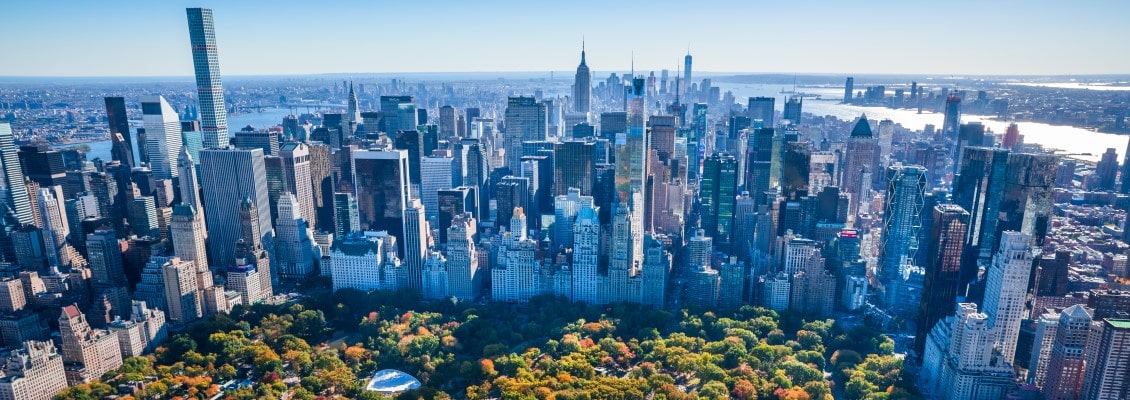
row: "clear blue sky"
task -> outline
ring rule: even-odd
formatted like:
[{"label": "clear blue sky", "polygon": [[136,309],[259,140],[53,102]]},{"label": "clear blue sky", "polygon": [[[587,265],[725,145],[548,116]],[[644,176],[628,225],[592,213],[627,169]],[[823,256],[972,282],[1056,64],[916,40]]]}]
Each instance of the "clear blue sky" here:
[{"label": "clear blue sky", "polygon": [[676,69],[690,44],[696,71],[731,72],[974,74],[1092,74],[1129,72],[1130,0],[1029,1],[915,1],[855,1],[833,0],[801,1],[658,1],[644,2],[575,0],[553,1],[344,1],[184,0],[102,1],[5,0],[0,33],[4,39],[0,76],[149,76],[192,75],[185,7],[204,6],[214,9],[222,73],[229,75],[395,72],[501,71],[568,71],[576,67],[582,35],[586,39],[589,65],[596,71],[627,70],[634,50],[637,70]]}]

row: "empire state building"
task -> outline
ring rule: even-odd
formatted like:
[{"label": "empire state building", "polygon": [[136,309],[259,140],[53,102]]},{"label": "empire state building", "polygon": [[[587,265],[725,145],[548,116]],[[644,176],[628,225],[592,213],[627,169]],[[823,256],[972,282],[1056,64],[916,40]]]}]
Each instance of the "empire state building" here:
[{"label": "empire state building", "polygon": [[591,82],[591,72],[585,61],[585,55],[584,46],[582,43],[581,62],[577,69],[573,90],[574,108],[574,112],[583,113],[591,112],[591,99],[592,95]]}]

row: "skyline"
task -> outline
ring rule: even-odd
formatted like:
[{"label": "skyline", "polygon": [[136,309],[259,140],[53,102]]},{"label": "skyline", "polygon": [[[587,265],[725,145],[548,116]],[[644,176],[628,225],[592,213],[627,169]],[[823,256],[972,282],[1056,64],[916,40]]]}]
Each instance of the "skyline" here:
[{"label": "skyline", "polygon": [[[785,4],[721,2],[698,8],[663,0],[644,7],[584,1],[567,8],[502,2],[430,4],[426,7],[408,3],[372,4],[351,1],[307,7],[296,1],[227,3],[209,0],[160,3],[129,1],[110,4],[76,3],[60,8],[20,0],[9,5],[10,13],[29,17],[11,20],[6,28],[32,40],[13,41],[6,55],[17,62],[0,65],[0,77],[190,76],[191,54],[183,20],[185,7],[212,7],[216,12],[216,34],[224,76],[314,75],[325,74],[570,71],[577,66],[583,37],[590,67],[596,72],[628,70],[634,60],[638,71],[678,70],[689,45],[696,73],[894,74],[989,75],[1095,75],[1130,73],[1130,54],[1110,50],[1105,38],[1129,36],[1130,30],[1116,18],[1130,11],[1130,4],[1093,2],[1065,4],[1008,2],[984,4],[961,0],[942,8],[885,1],[860,5],[821,1],[802,10]],[[635,15],[638,22],[623,23],[623,15]]]}]

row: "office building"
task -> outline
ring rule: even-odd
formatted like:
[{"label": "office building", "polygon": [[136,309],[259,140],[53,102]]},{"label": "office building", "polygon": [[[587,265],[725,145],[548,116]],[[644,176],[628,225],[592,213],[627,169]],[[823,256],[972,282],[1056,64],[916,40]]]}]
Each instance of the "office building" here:
[{"label": "office building", "polygon": [[387,133],[391,136],[400,131],[415,131],[417,128],[417,113],[413,98],[412,96],[381,96],[379,100],[383,124],[382,131]]},{"label": "office building", "polygon": [[197,277],[195,263],[174,257],[170,258],[155,257],[149,262],[160,262],[160,269],[163,276],[163,280],[166,310],[169,321],[177,325],[184,325],[199,319],[203,314],[201,291],[196,285]]},{"label": "office building", "polygon": [[8,122],[0,122],[0,163],[2,163],[3,180],[0,184],[0,198],[10,210],[14,213],[20,224],[35,224],[31,201],[25,181],[11,127]]},{"label": "office building", "polygon": [[125,101],[123,97],[104,97],[110,137],[112,142],[111,155],[112,159],[119,162],[128,168],[132,168],[136,165],[133,156],[134,152],[133,142],[129,125],[128,117],[126,112]]},{"label": "office building", "polygon": [[[962,99],[956,95],[951,95],[946,98],[944,112],[944,118],[941,133],[943,140],[948,141],[957,142],[960,128],[961,108]],[[953,154],[954,160],[962,154],[955,152]]]},{"label": "office building", "polygon": [[1078,399],[1083,386],[1085,349],[1093,320],[1091,311],[1080,305],[1074,305],[1066,309],[1060,314],[1059,321],[1050,355],[1045,383],[1042,391],[1045,399],[1065,400]]},{"label": "office building", "polygon": [[421,284],[423,265],[428,253],[430,232],[422,203],[417,199],[411,199],[406,205],[403,216],[404,225],[403,229],[404,251],[402,260],[407,272],[407,287],[418,290],[422,288]]},{"label": "office building", "polygon": [[999,249],[987,271],[986,286],[982,310],[989,318],[989,327],[996,330],[996,341],[995,346],[1006,362],[1012,363],[1014,359],[1021,322],[1024,318],[1029,276],[1032,270],[1033,262],[1032,250],[1030,245],[1031,237],[1017,232],[1007,231],[1002,234]]},{"label": "office building", "polygon": [[800,125],[802,116],[803,97],[789,97],[784,105],[783,117],[792,125]]},{"label": "office building", "polygon": [[475,218],[470,213],[462,213],[454,216],[448,229],[446,235],[448,239],[446,247],[447,271],[449,295],[459,300],[466,301],[473,301],[479,297],[482,284],[483,276],[479,263],[478,252],[475,246],[475,238],[477,231]]},{"label": "office building", "polygon": [[1098,331],[1097,337],[1089,341],[1088,345],[1097,344],[1092,348],[1087,348],[1088,360],[1080,398],[1089,400],[1130,398],[1130,385],[1127,381],[1130,370],[1130,320],[1124,319],[1106,319],[1101,322],[1102,326]]},{"label": "office building", "polygon": [[66,179],[66,167],[64,160],[63,153],[57,150],[52,150],[48,145],[25,145],[19,147],[18,157],[27,178],[37,183],[42,187],[64,184]]},{"label": "office building", "polygon": [[[260,280],[259,287],[264,299],[274,294],[273,288],[279,275],[269,257],[270,251],[266,250],[264,238],[273,238],[273,233],[264,234],[262,228],[262,220],[259,216],[268,214],[260,211],[250,196],[246,196],[239,203],[239,239],[235,244],[234,263],[237,268],[253,264]],[[226,265],[232,265],[230,260]]]},{"label": "office building", "polygon": [[856,211],[860,209],[860,203],[866,201],[869,195],[871,182],[864,177],[879,172],[878,167],[880,152],[877,138],[873,136],[872,131],[865,115],[861,115],[852,129],[848,140],[841,183],[841,189],[850,195],[851,204],[849,214],[856,215]]},{"label": "office building", "polygon": [[439,113],[439,132],[438,139],[450,141],[459,136],[457,126],[458,114],[455,108],[449,105],[440,106]]},{"label": "office building", "polygon": [[[927,180],[925,169],[917,166],[891,166],[887,171],[889,182],[885,200],[879,262],[879,268],[884,286],[889,286],[893,289],[902,274],[903,266],[913,263],[919,250],[918,231],[922,224],[921,216]],[[896,299],[892,297],[899,291],[888,289],[886,304],[893,304]]]},{"label": "office building", "polygon": [[204,148],[213,149],[225,148],[228,144],[228,133],[226,109],[219,66],[218,52],[211,8],[187,8],[186,12],[188,21],[199,105],[203,144]]},{"label": "office building", "polygon": [[591,111],[592,86],[591,83],[591,72],[586,63],[584,44],[582,43],[581,61],[576,71],[573,89],[573,112],[582,113],[587,113]]},{"label": "office building", "polygon": [[311,228],[317,224],[317,213],[315,209],[316,204],[313,186],[305,183],[313,180],[310,146],[304,143],[288,142],[279,147],[278,155],[282,162],[282,168],[286,190],[295,196],[295,205],[300,212],[299,214]]},{"label": "office building", "polygon": [[747,114],[751,121],[762,120],[761,126],[770,128],[774,127],[774,114],[775,98],[771,97],[750,97],[748,101]]},{"label": "office building", "polygon": [[1097,163],[1095,167],[1095,174],[1097,177],[1097,187],[1088,187],[1088,189],[1096,191],[1114,191],[1118,189],[1116,185],[1116,180],[1118,172],[1118,163],[1116,150],[1113,148],[1107,148],[1105,152],[1101,155],[1101,159]]},{"label": "office building", "polygon": [[350,233],[360,231],[359,225],[358,206],[352,193],[335,193],[333,197],[335,229],[334,232],[336,237],[343,237]]},{"label": "office building", "polygon": [[716,153],[706,158],[700,183],[700,208],[701,224],[707,235],[713,238],[720,249],[730,250],[734,211],[737,188],[738,162],[734,157],[725,153]]},{"label": "office building", "polygon": [[403,239],[403,214],[409,198],[409,168],[406,150],[361,150],[352,152],[354,184],[354,195],[358,205],[359,231],[386,231],[392,236]]},{"label": "office building", "polygon": [[567,194],[570,188],[580,189],[580,195],[591,196],[593,188],[593,173],[595,165],[595,143],[590,141],[568,140],[554,144],[554,166],[553,177],[555,197]]},{"label": "office building", "polygon": [[309,276],[314,272],[313,243],[311,238],[312,230],[299,211],[301,207],[297,202],[294,195],[290,193],[284,193],[278,202],[278,219],[276,223],[276,250],[273,256],[272,264],[279,273],[281,278],[296,279],[300,280]]},{"label": "office building", "polygon": [[155,179],[171,179],[177,177],[179,172],[175,167],[183,144],[181,127],[176,110],[161,96],[153,96],[142,99],[143,122],[146,132],[146,146],[149,159],[149,165]]},{"label": "office building", "polygon": [[513,171],[520,171],[520,159],[522,155],[521,146],[524,141],[543,141],[547,139],[548,131],[548,111],[545,103],[539,102],[534,97],[518,96],[516,97],[509,97],[505,114],[505,139],[506,165]]},{"label": "office building", "polygon": [[214,265],[229,265],[236,256],[236,242],[241,238],[240,219],[240,211],[243,200],[248,199],[259,211],[255,218],[258,224],[259,239],[269,253],[273,243],[270,213],[264,210],[269,204],[266,174],[262,149],[207,149],[201,152],[201,186],[206,189],[203,194],[203,205],[208,234],[208,252]]},{"label": "office building", "polygon": [[950,204],[941,204],[934,208],[927,250],[923,291],[917,317],[918,331],[915,343],[916,349],[921,355],[925,345],[927,335],[937,322],[952,314],[963,283],[960,279],[962,255],[964,248],[964,240],[969,224],[969,213],[959,206]]},{"label": "office building", "polygon": [[173,207],[172,217],[169,228],[174,255],[182,260],[194,262],[197,279],[197,287],[202,290],[213,286],[212,272],[209,267],[206,248],[207,232],[204,220],[197,210],[186,204],[180,204]]},{"label": "office building", "polygon": [[424,157],[421,161],[421,183],[420,198],[422,202],[428,218],[433,218],[439,215],[439,191],[453,188],[453,178],[456,171],[453,157],[432,156]]},{"label": "office building", "polygon": [[121,248],[114,230],[104,226],[86,236],[86,244],[91,273],[91,281],[96,288],[109,287],[118,287],[126,285],[126,278],[122,259]]},{"label": "office building", "polygon": [[1040,315],[1036,320],[1036,328],[1033,339],[1033,343],[1029,360],[1028,371],[1028,380],[1042,390],[1046,380],[1047,372],[1059,322],[1060,312],[1049,312]]}]

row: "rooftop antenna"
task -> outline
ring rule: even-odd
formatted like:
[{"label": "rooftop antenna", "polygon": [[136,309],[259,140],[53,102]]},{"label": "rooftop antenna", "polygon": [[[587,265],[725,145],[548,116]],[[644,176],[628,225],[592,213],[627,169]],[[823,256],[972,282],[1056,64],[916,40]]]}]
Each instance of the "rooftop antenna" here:
[{"label": "rooftop antenna", "polygon": [[631,78],[633,79],[635,78],[634,71],[634,49],[631,53]]},{"label": "rooftop antenna", "polygon": [[680,86],[681,66],[677,64],[677,72],[675,76],[675,104],[679,104],[680,90]]}]

